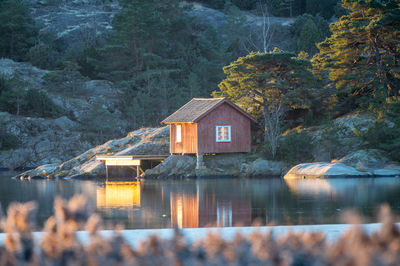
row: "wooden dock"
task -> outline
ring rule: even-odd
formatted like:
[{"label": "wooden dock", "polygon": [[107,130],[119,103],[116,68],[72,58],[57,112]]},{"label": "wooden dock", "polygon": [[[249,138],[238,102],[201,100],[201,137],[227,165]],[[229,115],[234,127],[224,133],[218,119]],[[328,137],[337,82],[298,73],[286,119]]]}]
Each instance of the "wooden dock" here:
[{"label": "wooden dock", "polygon": [[104,161],[106,168],[106,177],[108,180],[108,167],[111,166],[124,166],[132,168],[136,170],[137,177],[144,173],[143,168],[142,170],[143,161],[149,161],[150,163],[150,168],[154,167],[153,166],[153,163],[160,163],[164,161],[169,155],[140,155],[118,156],[106,156],[102,155],[100,156],[96,156],[96,160],[103,161]]}]

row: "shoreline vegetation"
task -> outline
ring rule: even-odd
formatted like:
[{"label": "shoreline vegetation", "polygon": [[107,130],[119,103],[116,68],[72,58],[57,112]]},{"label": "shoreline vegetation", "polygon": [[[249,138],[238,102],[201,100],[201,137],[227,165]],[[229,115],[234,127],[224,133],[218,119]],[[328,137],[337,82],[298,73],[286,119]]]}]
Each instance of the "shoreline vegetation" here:
[{"label": "shoreline vegetation", "polygon": [[[379,221],[382,223],[380,229],[370,234],[366,232],[359,226],[353,226],[335,241],[328,241],[323,232],[291,232],[284,234],[261,233],[256,231],[248,235],[238,234],[232,240],[228,240],[218,233],[213,233],[197,239],[191,243],[187,241],[181,230],[176,229],[173,237],[167,240],[155,235],[149,237],[134,247],[126,241],[120,231],[121,227],[116,226],[114,231],[106,239],[101,235],[102,225],[102,219],[96,214],[92,214],[84,196],[78,195],[67,201],[60,198],[55,200],[54,209],[54,215],[48,219],[43,230],[43,234],[39,242],[34,241],[35,215],[38,206],[33,202],[11,204],[7,211],[7,216],[2,217],[1,224],[5,234],[4,245],[0,247],[0,265],[166,265],[249,265],[372,265],[396,265],[400,259],[400,233],[399,226],[395,224],[396,218],[392,215],[389,206],[383,205],[380,210]],[[358,224],[362,222],[361,218],[352,212],[348,212],[342,219],[352,224]],[[86,230],[90,237],[87,243],[81,242],[77,235],[77,230]]]}]

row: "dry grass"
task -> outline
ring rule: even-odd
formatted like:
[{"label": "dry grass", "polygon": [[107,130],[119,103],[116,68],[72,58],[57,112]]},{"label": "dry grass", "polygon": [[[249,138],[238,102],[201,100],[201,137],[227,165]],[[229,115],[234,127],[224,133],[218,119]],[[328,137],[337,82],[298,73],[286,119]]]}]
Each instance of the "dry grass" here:
[{"label": "dry grass", "polygon": [[[153,236],[141,243],[137,249],[133,249],[116,230],[111,238],[104,239],[97,232],[102,229],[102,219],[94,213],[91,217],[86,199],[82,196],[76,196],[68,202],[58,198],[55,202],[54,215],[47,220],[44,230],[45,234],[39,245],[35,246],[32,235],[34,216],[37,207],[35,203],[13,204],[8,208],[7,216],[2,218],[1,224],[3,229],[7,234],[4,247],[0,247],[0,265],[50,265],[54,266],[63,265],[218,265],[349,265],[400,265],[400,233],[388,206],[381,207],[380,221],[384,224],[380,230],[371,235],[364,233],[360,227],[355,226],[341,237],[337,242],[327,242],[323,233],[289,233],[283,236],[275,237],[270,233],[266,234],[254,233],[246,237],[238,234],[233,241],[227,241],[217,234],[210,234],[192,244],[187,244],[183,235],[177,229],[173,240],[161,240],[157,236]],[[90,235],[90,243],[84,246],[77,238],[75,232],[86,228]],[[352,213],[345,218],[357,222],[362,221]]]}]

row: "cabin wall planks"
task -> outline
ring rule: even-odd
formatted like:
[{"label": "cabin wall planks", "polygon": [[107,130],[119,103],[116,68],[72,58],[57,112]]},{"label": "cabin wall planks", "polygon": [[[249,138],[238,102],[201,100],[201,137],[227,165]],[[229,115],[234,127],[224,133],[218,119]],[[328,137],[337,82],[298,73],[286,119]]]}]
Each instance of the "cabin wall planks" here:
[{"label": "cabin wall planks", "polygon": [[[222,104],[198,122],[198,136],[199,134],[198,149],[199,153],[222,153],[245,152],[250,152],[251,147],[250,120],[239,112],[227,104]],[[231,142],[216,142],[216,126],[231,126]]]},{"label": "cabin wall planks", "polygon": [[[250,127],[251,120],[233,107],[226,103],[223,103],[210,112],[198,121],[198,123],[170,123],[170,150],[171,154],[185,154],[208,153],[223,153],[246,152],[250,152],[251,148],[251,134]],[[216,126],[231,126],[231,142],[216,142]],[[182,141],[177,143],[176,140],[176,125],[181,125],[182,129]]]}]

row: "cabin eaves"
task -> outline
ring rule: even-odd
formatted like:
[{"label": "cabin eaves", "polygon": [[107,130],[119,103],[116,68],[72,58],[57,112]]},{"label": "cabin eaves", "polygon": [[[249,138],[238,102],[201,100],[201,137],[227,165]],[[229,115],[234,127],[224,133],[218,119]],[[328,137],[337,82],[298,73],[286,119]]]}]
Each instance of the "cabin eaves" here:
[{"label": "cabin eaves", "polygon": [[176,123],[196,123],[217,107],[224,103],[228,104],[240,113],[248,118],[254,122],[257,122],[255,118],[254,118],[237,106],[224,98],[194,98],[179,109],[175,112],[163,120],[161,123],[165,124]]}]

